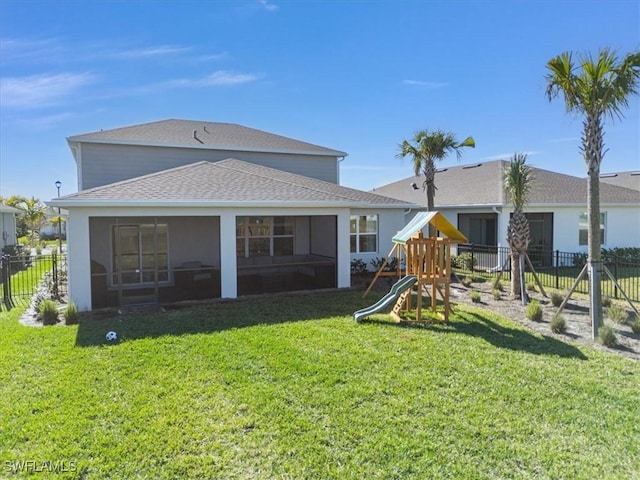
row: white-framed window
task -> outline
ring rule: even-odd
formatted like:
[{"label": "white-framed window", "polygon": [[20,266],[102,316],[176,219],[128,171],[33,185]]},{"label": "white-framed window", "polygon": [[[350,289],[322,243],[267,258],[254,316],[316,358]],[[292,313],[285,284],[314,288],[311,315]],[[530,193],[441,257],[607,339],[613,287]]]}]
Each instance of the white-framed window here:
[{"label": "white-framed window", "polygon": [[157,271],[157,278],[159,282],[168,282],[169,278],[168,261],[168,226],[164,224],[131,224],[127,225],[112,225],[112,268],[113,274],[112,281],[113,285],[125,285],[148,284],[155,282]]},{"label": "white-framed window", "polygon": [[270,256],[293,255],[294,251],[294,240],[295,222],[293,216],[241,216],[236,218],[236,253],[238,257]]},{"label": "white-framed window", "polygon": [[351,253],[375,253],[378,249],[378,215],[351,215],[350,220],[350,249]]},{"label": "white-framed window", "polygon": [[[587,212],[582,212],[579,217],[579,245],[582,246],[588,245],[588,216]],[[601,245],[605,244],[606,222],[606,212],[600,212],[600,239]]]}]

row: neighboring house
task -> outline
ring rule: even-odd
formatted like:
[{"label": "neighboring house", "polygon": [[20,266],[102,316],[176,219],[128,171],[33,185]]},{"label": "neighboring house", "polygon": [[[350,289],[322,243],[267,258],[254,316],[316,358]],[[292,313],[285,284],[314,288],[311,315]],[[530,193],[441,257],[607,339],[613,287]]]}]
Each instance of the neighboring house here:
[{"label": "neighboring house", "polygon": [[[507,247],[507,228],[512,205],[504,193],[503,182],[503,173],[509,162],[501,160],[444,168],[437,171],[435,178],[436,191],[435,208],[444,214],[473,244]],[[551,251],[558,250],[564,252],[587,252],[587,179],[572,176],[532,167],[533,181],[528,204],[523,208],[530,222],[531,236],[531,249],[540,251],[539,263],[550,266],[553,262]],[[633,189],[605,182],[617,178],[624,186],[632,185],[639,178],[632,173],[622,173],[615,177],[603,178],[600,187],[600,199],[604,248],[625,247],[640,247],[640,188]],[[422,187],[423,177],[412,176],[375,189],[374,193],[426,206],[426,194]]]},{"label": "neighboring house", "polygon": [[22,212],[19,209],[2,204],[0,204],[0,250],[6,246],[17,244],[16,216]]},{"label": "neighboring house", "polygon": [[350,262],[357,257],[367,261],[386,254],[394,234],[404,226],[405,212],[416,205],[339,185],[339,162],[347,155],[343,152],[233,124],[169,120],[67,138],[77,164],[79,192],[49,201],[49,206],[68,209],[69,297],[83,310],[105,306],[214,297],[234,298],[239,295],[316,288],[350,287]]},{"label": "neighboring house", "polygon": [[[66,218],[67,212],[61,210],[60,215],[56,209],[48,207],[45,214],[45,222],[39,230],[40,239],[57,239],[59,235],[64,239],[66,236]],[[58,222],[54,221],[59,215],[62,219],[59,225]]]}]

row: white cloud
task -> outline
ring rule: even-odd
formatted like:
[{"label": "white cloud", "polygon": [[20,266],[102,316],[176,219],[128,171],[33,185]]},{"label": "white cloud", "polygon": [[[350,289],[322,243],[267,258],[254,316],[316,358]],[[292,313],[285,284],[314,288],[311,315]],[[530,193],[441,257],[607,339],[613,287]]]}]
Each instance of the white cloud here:
[{"label": "white cloud", "polygon": [[258,0],[258,3],[266,10],[271,12],[272,11],[276,11],[278,8],[278,6],[274,4],[270,3],[266,0]]},{"label": "white cloud", "polygon": [[427,81],[413,80],[407,79],[402,82],[404,85],[420,87],[430,89],[434,89],[446,87],[450,84],[444,82],[439,82]]},{"label": "white cloud", "polygon": [[59,104],[85,86],[95,82],[96,78],[93,74],[65,72],[56,74],[42,74],[23,77],[10,77],[0,78],[0,102],[4,107],[21,108],[40,108]]},{"label": "white cloud", "polygon": [[188,52],[192,48],[172,45],[166,45],[162,46],[158,46],[128,50],[124,50],[113,54],[114,57],[119,58],[145,58],[172,55]]},{"label": "white cloud", "polygon": [[18,38],[4,38],[0,40],[0,55],[4,64],[27,62],[51,62],[55,59],[60,58],[64,51],[57,38],[28,39]]},{"label": "white cloud", "polygon": [[204,77],[195,79],[181,79],[171,80],[163,84],[164,86],[173,87],[189,88],[192,87],[208,87],[229,86],[254,82],[260,78],[260,76],[254,74],[236,73],[220,70]]}]

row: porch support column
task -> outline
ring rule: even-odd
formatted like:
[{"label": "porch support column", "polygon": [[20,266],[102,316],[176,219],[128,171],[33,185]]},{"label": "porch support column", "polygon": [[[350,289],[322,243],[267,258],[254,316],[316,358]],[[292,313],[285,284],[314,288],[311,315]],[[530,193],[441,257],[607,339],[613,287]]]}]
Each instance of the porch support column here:
[{"label": "porch support column", "polygon": [[220,217],[220,266],[221,288],[221,298],[237,298],[237,271],[236,248],[236,215],[232,212],[224,212]]},{"label": "porch support column", "polygon": [[89,219],[88,212],[77,209],[70,209],[67,222],[67,251],[68,273],[68,295],[70,300],[74,302],[80,311],[92,310],[91,295],[91,275],[90,238]]},{"label": "porch support column", "polygon": [[351,259],[350,250],[350,209],[344,209],[339,212],[337,216],[337,288],[347,288],[351,286],[350,263]]}]

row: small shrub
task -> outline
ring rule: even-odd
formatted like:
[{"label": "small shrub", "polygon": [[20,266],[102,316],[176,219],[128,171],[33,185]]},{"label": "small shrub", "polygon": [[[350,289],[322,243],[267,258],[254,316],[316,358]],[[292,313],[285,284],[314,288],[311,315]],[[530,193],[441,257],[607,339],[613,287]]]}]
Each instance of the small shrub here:
[{"label": "small shrub", "polygon": [[468,287],[472,284],[473,280],[472,277],[468,276],[466,276],[461,279],[462,286]]},{"label": "small shrub", "polygon": [[627,311],[619,305],[613,304],[607,310],[607,317],[613,322],[619,324],[623,324],[627,322],[628,316]]},{"label": "small shrub", "polygon": [[632,321],[630,325],[631,329],[636,335],[640,335],[640,316],[636,315],[634,320]]},{"label": "small shrub", "polygon": [[532,321],[539,322],[543,319],[543,312],[542,308],[540,304],[537,300],[533,300],[526,306],[526,318]]},{"label": "small shrub", "polygon": [[362,259],[355,259],[350,262],[351,273],[355,275],[360,275],[365,273],[368,272],[367,265]]},{"label": "small shrub", "polygon": [[497,278],[493,280],[492,284],[492,288],[493,290],[497,290],[501,293],[504,289],[503,285],[500,279]]},{"label": "small shrub", "polygon": [[70,301],[65,308],[63,312],[63,315],[65,319],[65,323],[68,325],[73,325],[78,323],[79,315],[77,308],[74,302]]},{"label": "small shrub", "polygon": [[492,295],[495,301],[496,300],[501,300],[501,290],[496,288],[492,289]]},{"label": "small shrub", "polygon": [[563,295],[557,292],[553,292],[552,294],[551,292],[550,298],[552,305],[557,308],[561,305],[564,299]]},{"label": "small shrub", "polygon": [[[397,257],[393,257],[388,260],[383,271],[387,272],[392,271],[397,271],[398,261]],[[382,266],[385,262],[387,258],[381,257],[377,257],[369,262],[372,266],[374,271],[379,271]]]},{"label": "small shrub", "polygon": [[479,292],[476,290],[472,290],[470,294],[470,298],[473,303],[480,303],[481,299],[481,297],[480,292]]},{"label": "small shrub", "polygon": [[537,292],[537,288],[535,284],[536,283],[528,282],[526,284],[526,290],[532,292]]},{"label": "small shrub", "polygon": [[561,314],[557,313],[553,315],[550,324],[550,328],[553,333],[562,333],[566,332],[567,327],[565,318]]},{"label": "small shrub", "polygon": [[469,252],[465,252],[457,256],[455,262],[457,267],[466,270],[473,271],[476,265],[477,265],[477,261],[475,257]]},{"label": "small shrub", "polygon": [[599,342],[603,345],[609,347],[615,347],[617,344],[617,338],[614,330],[610,325],[605,325],[600,327],[598,334]]},{"label": "small shrub", "polygon": [[50,299],[44,299],[40,304],[38,312],[39,312],[39,317],[43,322],[44,325],[55,325],[58,321],[58,311],[56,302]]},{"label": "small shrub", "polygon": [[602,307],[607,308],[611,307],[612,303],[612,299],[610,297],[606,296],[602,298]]}]

